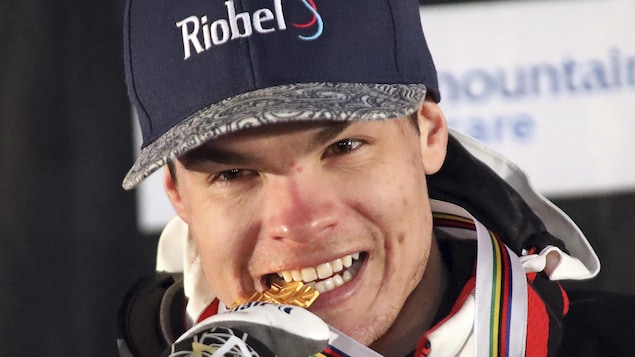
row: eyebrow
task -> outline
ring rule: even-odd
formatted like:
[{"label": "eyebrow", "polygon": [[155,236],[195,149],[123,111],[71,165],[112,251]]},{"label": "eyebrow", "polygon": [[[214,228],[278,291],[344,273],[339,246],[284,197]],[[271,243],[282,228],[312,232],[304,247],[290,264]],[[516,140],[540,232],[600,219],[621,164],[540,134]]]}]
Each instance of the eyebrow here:
[{"label": "eyebrow", "polygon": [[307,147],[307,151],[311,151],[333,139],[347,129],[353,122],[351,121],[343,122],[327,126],[318,131],[311,139]]},{"label": "eyebrow", "polygon": [[[183,166],[189,169],[206,162],[212,162],[220,164],[233,165],[247,165],[258,160],[257,156],[247,153],[243,153],[231,150],[227,150],[222,148],[211,145],[204,145],[185,154],[179,158]],[[325,126],[312,135],[305,150],[309,152],[321,146],[334,138],[347,129],[353,123],[349,121]]]},{"label": "eyebrow", "polygon": [[179,159],[185,168],[190,169],[206,162],[212,162],[220,164],[230,164],[245,165],[254,161],[255,158],[250,155],[214,147],[204,146],[193,150],[180,157]]}]

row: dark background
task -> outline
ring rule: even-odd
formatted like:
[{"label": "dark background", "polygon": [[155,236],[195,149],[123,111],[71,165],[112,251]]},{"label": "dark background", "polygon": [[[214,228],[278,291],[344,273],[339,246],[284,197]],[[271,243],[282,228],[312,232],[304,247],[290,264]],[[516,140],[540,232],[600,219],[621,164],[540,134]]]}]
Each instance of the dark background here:
[{"label": "dark background", "polygon": [[[3,0],[0,4],[0,259],[0,356],[112,356],[116,354],[115,321],[118,304],[128,287],[139,277],[153,271],[156,236],[142,234],[137,231],[135,194],[121,189],[121,180],[133,161],[132,127],[123,79],[121,26],[124,1]],[[555,199],[556,203],[577,221],[596,249],[603,263],[603,271],[598,279],[584,285],[611,291],[635,292],[635,265],[630,258],[635,250],[635,242],[629,233],[635,231],[635,221],[631,213],[635,207],[635,192],[624,192],[610,195]]]}]

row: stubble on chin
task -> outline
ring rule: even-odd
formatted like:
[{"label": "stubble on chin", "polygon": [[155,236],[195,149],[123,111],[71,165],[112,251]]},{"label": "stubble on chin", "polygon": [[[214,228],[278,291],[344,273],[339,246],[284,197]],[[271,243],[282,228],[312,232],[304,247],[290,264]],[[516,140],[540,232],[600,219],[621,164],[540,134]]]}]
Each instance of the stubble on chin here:
[{"label": "stubble on chin", "polygon": [[371,317],[367,320],[355,327],[349,336],[364,345],[372,347],[373,343],[377,342],[383,336],[387,334],[397,317],[400,311],[399,307],[392,303],[385,312]]}]

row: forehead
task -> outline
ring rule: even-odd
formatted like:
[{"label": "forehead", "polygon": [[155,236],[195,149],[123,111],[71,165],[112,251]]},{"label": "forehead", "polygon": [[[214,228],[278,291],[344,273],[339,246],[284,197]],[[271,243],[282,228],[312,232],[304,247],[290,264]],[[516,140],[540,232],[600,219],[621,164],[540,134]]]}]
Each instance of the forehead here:
[{"label": "forehead", "polygon": [[196,157],[211,151],[225,150],[229,148],[238,149],[250,142],[257,142],[261,140],[275,140],[275,143],[287,143],[298,140],[305,144],[307,150],[313,149],[328,142],[349,129],[356,130],[362,130],[365,135],[372,133],[373,136],[378,137],[385,135],[387,127],[395,125],[400,128],[402,132],[407,131],[418,132],[416,121],[409,117],[396,119],[363,121],[365,120],[341,121],[312,121],[279,123],[253,127],[236,132],[224,135],[209,141],[201,146],[186,153],[180,158]]},{"label": "forehead", "polygon": [[408,122],[410,128],[417,128],[416,118],[415,114],[402,118],[379,120],[364,120],[332,121],[322,120],[268,124],[244,129],[238,132],[230,133],[216,138],[207,142],[203,146],[213,146],[227,144],[234,142],[238,142],[244,139],[252,139],[270,137],[276,137],[300,133],[304,133],[309,135],[315,134],[328,137],[328,134],[338,134],[349,128],[358,128],[360,129],[390,125],[402,125]]},{"label": "forehead", "polygon": [[204,144],[213,146],[220,143],[225,144],[241,140],[242,139],[285,136],[286,135],[302,133],[310,134],[315,132],[326,131],[342,131],[351,125],[355,125],[362,122],[350,121],[306,121],[302,122],[293,122],[269,124],[265,125],[248,128],[240,131],[221,136]]},{"label": "forehead", "polygon": [[[291,144],[297,147],[301,145],[304,152],[315,148],[337,136],[356,122],[345,122],[313,121],[315,122],[289,123],[273,124],[245,129],[238,132],[225,135],[209,141],[201,146],[186,153],[178,159],[187,167],[206,161],[212,161],[220,163],[247,163],[255,160],[254,154],[262,150],[264,145],[277,144]],[[252,152],[248,157],[246,152]]]}]

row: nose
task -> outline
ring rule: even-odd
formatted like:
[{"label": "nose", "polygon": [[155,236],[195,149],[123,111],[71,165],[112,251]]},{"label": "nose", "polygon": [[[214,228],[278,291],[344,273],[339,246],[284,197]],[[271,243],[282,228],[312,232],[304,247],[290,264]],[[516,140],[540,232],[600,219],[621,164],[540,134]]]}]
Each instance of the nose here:
[{"label": "nose", "polygon": [[331,186],[318,176],[306,173],[277,177],[269,179],[266,185],[262,217],[262,232],[266,237],[276,240],[287,240],[299,243],[306,243],[329,234],[337,224],[336,195]]}]

